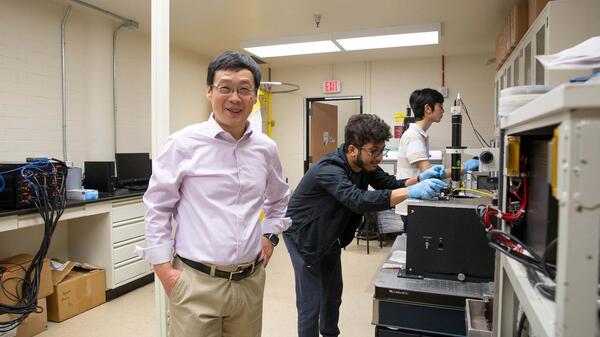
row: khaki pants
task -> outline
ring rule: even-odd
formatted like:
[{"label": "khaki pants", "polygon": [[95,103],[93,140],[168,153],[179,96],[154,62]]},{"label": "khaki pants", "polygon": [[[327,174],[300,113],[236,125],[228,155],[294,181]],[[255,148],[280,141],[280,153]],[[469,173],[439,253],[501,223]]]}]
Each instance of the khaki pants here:
[{"label": "khaki pants", "polygon": [[[169,298],[170,322],[169,337],[260,337],[262,327],[262,308],[265,278],[265,270],[263,264],[258,265],[251,275],[239,281],[231,281],[222,278],[214,277],[194,269],[175,258],[174,267],[182,272],[181,276],[174,288]],[[226,271],[235,270],[235,266],[220,266],[219,269]]]}]

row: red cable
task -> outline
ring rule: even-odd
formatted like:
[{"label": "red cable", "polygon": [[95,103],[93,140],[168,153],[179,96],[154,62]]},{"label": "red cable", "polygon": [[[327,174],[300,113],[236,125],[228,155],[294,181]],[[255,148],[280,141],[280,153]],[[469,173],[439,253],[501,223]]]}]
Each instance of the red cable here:
[{"label": "red cable", "polygon": [[[501,219],[507,222],[513,222],[519,219],[525,212],[527,201],[526,177],[523,177],[523,196],[519,196],[516,192],[512,194],[521,202],[520,210],[513,214],[509,214],[503,213],[496,209],[492,208],[488,205],[485,209],[483,216],[484,223],[486,224],[486,231],[489,231],[494,228],[490,220],[490,216],[497,216],[499,213]],[[508,237],[502,234],[497,233],[498,241],[508,249],[523,254],[523,249],[520,245],[516,244]]]}]

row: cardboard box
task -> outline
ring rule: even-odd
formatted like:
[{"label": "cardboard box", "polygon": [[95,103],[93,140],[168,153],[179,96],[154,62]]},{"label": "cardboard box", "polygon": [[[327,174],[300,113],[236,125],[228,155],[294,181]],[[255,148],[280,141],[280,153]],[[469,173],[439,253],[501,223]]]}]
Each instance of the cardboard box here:
[{"label": "cardboard box", "polygon": [[528,23],[528,3],[522,3],[513,5],[509,14],[506,19],[501,31],[496,41],[496,68],[499,69],[517,45],[526,32],[529,26]]},{"label": "cardboard box", "polygon": [[514,47],[511,42],[511,34],[512,36],[511,27],[511,23],[510,16],[507,16],[505,20],[504,29],[505,57],[503,61],[506,60],[514,48]]},{"label": "cardboard box", "polygon": [[52,270],[52,276],[54,287],[54,293],[48,297],[48,320],[58,322],[68,319],[97,306],[105,302],[105,274],[104,270],[87,265],[71,262],[67,262],[62,270]]},{"label": "cardboard box", "polygon": [[17,328],[17,332],[16,337],[29,337],[34,336],[46,330],[47,330],[47,304],[46,297],[42,299],[38,300],[38,306],[41,307],[41,312],[37,313],[33,313],[28,316]]},{"label": "cardboard box", "polygon": [[[20,254],[7,259],[0,262],[0,268],[2,271],[0,281],[4,289],[12,294],[16,294],[18,297],[22,296],[22,280],[24,279],[26,270],[28,269],[33,259],[33,256],[26,254]],[[50,263],[48,259],[44,259],[40,280],[39,289],[37,298],[40,299],[44,298],[51,294],[53,291]],[[0,304],[9,305],[15,305],[14,296],[8,297],[6,291],[0,291]]]},{"label": "cardboard box", "polygon": [[528,8],[529,26],[533,25],[532,24],[543,9],[548,2],[550,0],[528,0]]},{"label": "cardboard box", "polygon": [[496,40],[495,57],[496,70],[497,70],[501,67],[502,63],[502,59],[501,61],[502,55],[502,50],[501,46],[502,42],[501,39],[501,35],[499,35]]},{"label": "cardboard box", "polygon": [[[36,335],[46,330],[47,330],[47,311],[46,298],[38,299],[38,307],[40,307],[40,312],[35,312],[30,314],[16,329],[16,333],[15,337],[31,337]],[[0,321],[8,321],[9,314],[0,315]],[[16,315],[10,315],[10,317],[16,317]],[[10,337],[14,335],[9,334]],[[14,333],[14,329],[12,332]]]},{"label": "cardboard box", "polygon": [[505,60],[507,55],[505,50],[504,33],[502,32],[498,37],[496,41],[496,67],[497,71],[501,67]]},{"label": "cardboard box", "polygon": [[510,42],[511,48],[517,47],[516,46],[524,35],[526,33],[529,26],[528,21],[528,3],[522,3],[520,4],[514,4],[511,10],[510,15]]}]

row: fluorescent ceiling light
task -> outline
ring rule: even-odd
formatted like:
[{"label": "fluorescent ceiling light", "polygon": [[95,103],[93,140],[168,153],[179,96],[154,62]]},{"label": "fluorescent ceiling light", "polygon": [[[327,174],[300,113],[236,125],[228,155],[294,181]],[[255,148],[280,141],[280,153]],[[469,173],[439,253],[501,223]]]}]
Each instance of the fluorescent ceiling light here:
[{"label": "fluorescent ceiling light", "polygon": [[247,51],[257,56],[266,58],[271,57],[285,56],[309,54],[320,53],[337,52],[341,50],[331,40],[323,40],[321,41],[303,42],[295,43],[279,44],[250,47],[242,47]]},{"label": "fluorescent ceiling light", "polygon": [[346,32],[332,33],[317,35],[280,38],[273,40],[264,40],[242,43],[241,47],[247,51],[261,58],[334,52],[413,46],[439,44],[441,27],[440,23],[431,24],[409,25],[385,28]]},{"label": "fluorescent ceiling light", "polygon": [[374,49],[411,46],[439,44],[438,31],[429,31],[427,32],[408,33],[385,35],[369,36],[338,39],[335,41],[346,50],[357,50]]}]

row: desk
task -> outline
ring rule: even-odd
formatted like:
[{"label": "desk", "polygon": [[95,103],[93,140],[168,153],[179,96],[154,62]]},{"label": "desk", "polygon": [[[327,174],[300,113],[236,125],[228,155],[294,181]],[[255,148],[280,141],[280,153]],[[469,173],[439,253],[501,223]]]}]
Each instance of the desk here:
[{"label": "desk", "polygon": [[[69,201],[53,235],[47,256],[83,262],[105,269],[107,298],[111,299],[140,285],[147,283],[153,279],[151,266],[136,255],[134,249],[136,245],[145,246],[145,227],[144,222],[145,206],[141,199],[143,191],[130,192],[126,191],[114,194],[102,194],[98,200],[90,201]],[[34,208],[20,210],[0,211],[0,257],[6,257],[22,253],[35,254],[39,248],[44,229],[42,219]]]},{"label": "desk", "polygon": [[[466,336],[465,319],[465,302],[466,298],[483,299],[484,295],[491,295],[493,291],[493,282],[481,283],[464,282],[426,278],[422,279],[401,278],[397,277],[399,269],[388,269],[382,268],[377,275],[373,303],[373,322],[376,326],[375,331],[375,336],[383,337],[414,336]],[[406,251],[406,235],[397,236],[386,263],[394,263],[389,259],[395,251]],[[399,265],[404,268],[404,263]]]}]

